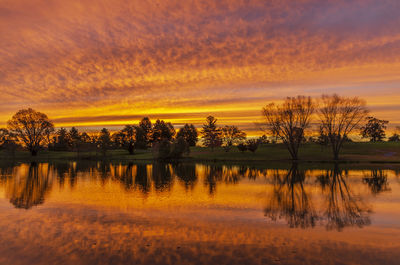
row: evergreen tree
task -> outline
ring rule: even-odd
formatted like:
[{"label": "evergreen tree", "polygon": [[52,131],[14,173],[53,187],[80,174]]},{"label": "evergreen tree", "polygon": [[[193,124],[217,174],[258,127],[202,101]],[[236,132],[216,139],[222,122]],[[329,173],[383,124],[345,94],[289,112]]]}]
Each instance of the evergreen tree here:
[{"label": "evergreen tree", "polygon": [[159,142],[164,139],[171,141],[176,133],[174,128],[172,124],[169,122],[165,122],[162,120],[157,120],[154,124],[152,130],[152,138],[151,138],[153,143],[155,142]]},{"label": "evergreen tree", "polygon": [[149,118],[147,117],[145,117],[140,121],[139,126],[142,130],[141,134],[142,133],[143,133],[141,136],[145,142],[147,146],[149,146],[151,142],[152,132],[152,124]]},{"label": "evergreen tree", "polygon": [[186,124],[178,131],[177,135],[177,139],[178,137],[182,137],[189,145],[190,146],[195,146],[198,140],[198,134],[197,130],[193,124]]},{"label": "evergreen tree", "polygon": [[104,156],[107,152],[110,148],[111,146],[111,137],[109,131],[105,128],[104,127],[101,131],[98,139],[98,143],[101,150]]},{"label": "evergreen tree", "polygon": [[221,146],[222,142],[222,133],[220,128],[218,128],[216,124],[217,120],[212,116],[208,116],[206,120],[206,124],[204,124],[201,132],[202,138],[204,142],[204,145],[211,148],[213,151],[215,147],[217,147]]}]

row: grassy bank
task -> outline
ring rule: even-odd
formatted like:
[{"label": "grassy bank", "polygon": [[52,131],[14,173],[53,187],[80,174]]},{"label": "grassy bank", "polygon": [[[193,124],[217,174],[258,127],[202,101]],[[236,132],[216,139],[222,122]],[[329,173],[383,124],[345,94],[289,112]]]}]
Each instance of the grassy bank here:
[{"label": "grassy bank", "polygon": [[[268,161],[273,162],[290,160],[290,156],[284,145],[280,144],[272,145],[262,145],[255,153],[247,152],[242,153],[235,147],[231,149],[228,153],[222,148],[215,148],[213,152],[210,148],[198,147],[193,147],[189,156],[184,158],[186,160],[199,161],[232,161],[236,162],[257,161]],[[25,151],[18,151],[13,155],[4,151],[0,151],[0,159],[4,160],[25,161],[73,160],[102,160],[106,159],[115,161],[152,160],[153,158],[151,150],[136,150],[135,155],[129,155],[126,150],[110,150],[105,157],[99,152],[82,152],[84,153],[45,151],[39,152],[38,157],[31,157],[29,153]],[[391,143],[387,142],[377,143],[347,143],[342,150],[341,161],[345,162],[390,163],[400,163],[400,143]],[[311,162],[327,162],[332,161],[332,155],[330,147],[324,147],[314,144],[304,144],[299,153],[300,161]]]}]

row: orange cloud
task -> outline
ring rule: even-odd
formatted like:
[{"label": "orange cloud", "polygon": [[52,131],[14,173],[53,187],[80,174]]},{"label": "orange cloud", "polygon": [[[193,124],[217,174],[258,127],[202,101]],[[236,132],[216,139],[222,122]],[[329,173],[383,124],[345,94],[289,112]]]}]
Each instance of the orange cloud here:
[{"label": "orange cloud", "polygon": [[[0,89],[2,100],[0,107],[0,118],[2,125],[19,108],[31,106],[47,113],[62,125],[98,125],[121,124],[127,120],[120,117],[163,114],[173,117],[178,123],[197,118],[196,113],[218,113],[223,121],[235,112],[239,125],[249,124],[259,119],[258,110],[269,101],[296,94],[316,95],[335,92],[347,95],[358,95],[367,99],[375,107],[384,111],[377,112],[381,118],[395,120],[400,111],[396,98],[400,97],[400,18],[398,14],[400,3],[394,0],[344,1],[217,1],[129,1],[119,0],[81,1],[5,0],[0,5]],[[110,118],[96,120],[98,116]],[[380,102],[375,98],[379,91]],[[392,107],[382,106],[382,102]]]}]

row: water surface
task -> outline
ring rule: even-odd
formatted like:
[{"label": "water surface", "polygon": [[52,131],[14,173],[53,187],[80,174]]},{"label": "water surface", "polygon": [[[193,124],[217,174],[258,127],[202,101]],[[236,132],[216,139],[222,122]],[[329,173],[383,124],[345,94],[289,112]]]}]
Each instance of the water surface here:
[{"label": "water surface", "polygon": [[192,164],[142,164],[87,162],[68,163],[0,164],[0,264],[224,264],[400,264],[400,171],[395,168],[374,166],[352,168],[335,165],[314,166],[312,170],[303,165],[285,165],[281,167]]}]

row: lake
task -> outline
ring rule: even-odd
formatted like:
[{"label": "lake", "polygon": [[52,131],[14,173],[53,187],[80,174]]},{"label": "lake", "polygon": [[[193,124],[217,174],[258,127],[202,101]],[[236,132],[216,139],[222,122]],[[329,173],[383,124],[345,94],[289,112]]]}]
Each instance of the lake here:
[{"label": "lake", "polygon": [[77,161],[61,163],[0,163],[0,264],[252,264],[400,264],[400,166],[386,166],[290,164],[277,166],[254,165],[250,166],[214,164],[165,164],[161,163],[145,164]]}]

